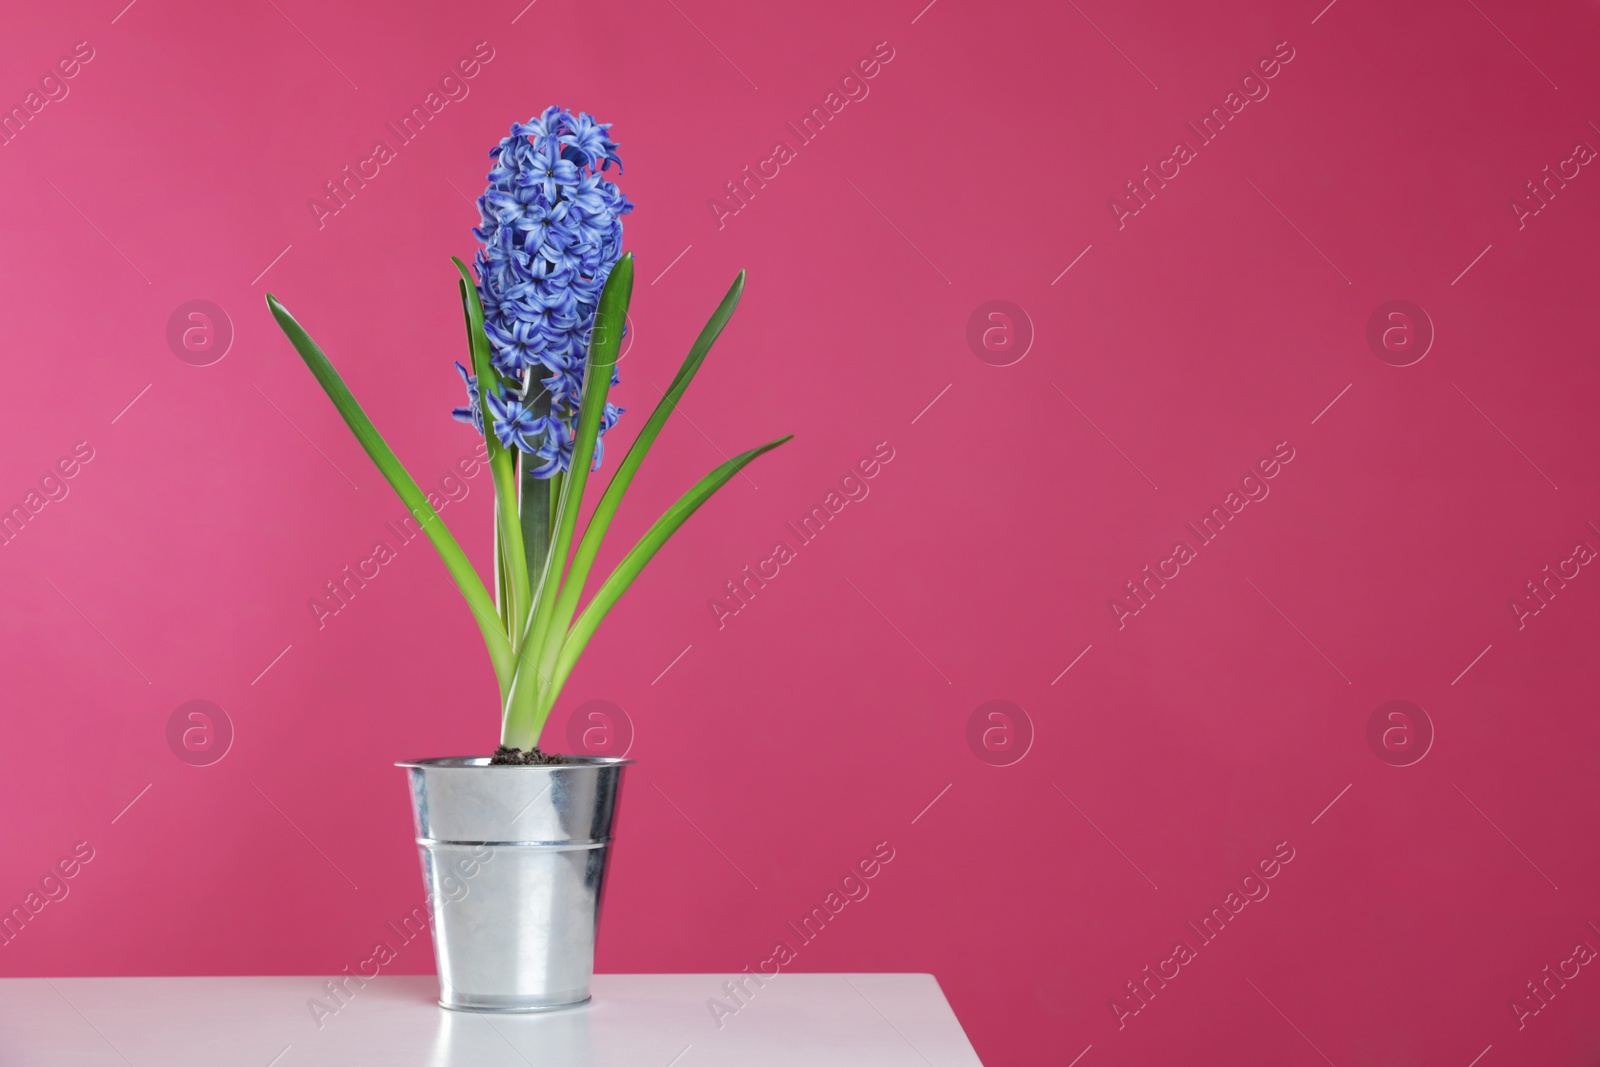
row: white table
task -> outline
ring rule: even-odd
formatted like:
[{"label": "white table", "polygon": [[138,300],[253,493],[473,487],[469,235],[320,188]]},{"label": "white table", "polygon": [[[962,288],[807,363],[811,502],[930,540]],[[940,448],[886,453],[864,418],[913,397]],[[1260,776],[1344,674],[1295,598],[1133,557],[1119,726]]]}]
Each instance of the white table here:
[{"label": "white table", "polygon": [[338,1012],[318,1018],[308,1003],[316,997],[331,1005],[322,977],[0,978],[0,1064],[13,1067],[492,1067],[623,1065],[630,1067],[712,1067],[716,1065],[969,1067],[980,1063],[933,976],[921,974],[786,974],[756,990],[736,1014],[717,1020],[706,1002],[714,997],[731,1006],[722,975],[596,975],[590,1005],[543,1015],[484,1015],[439,1009],[434,977],[381,976],[355,988]]}]

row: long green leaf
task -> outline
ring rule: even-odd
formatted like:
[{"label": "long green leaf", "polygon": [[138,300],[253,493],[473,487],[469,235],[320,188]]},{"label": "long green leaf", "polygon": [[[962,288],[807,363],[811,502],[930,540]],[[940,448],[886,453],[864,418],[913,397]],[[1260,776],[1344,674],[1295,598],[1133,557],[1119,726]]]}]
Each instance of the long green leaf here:
[{"label": "long green leaf", "polygon": [[503,630],[493,600],[461,548],[423,493],[375,428],[323,352],[274,295],[265,297],[274,317],[370,458],[427,534],[467,602],[482,633],[504,697],[508,694],[512,679],[513,657],[509,639]]},{"label": "long green leaf", "polygon": [[[554,666],[548,692],[558,693],[593,634],[613,606],[651,559],[692,514],[735,475],[759,456],[791,440],[793,435],[786,435],[732,458],[715,468],[668,509],[619,563],[581,613],[563,642]],[[553,699],[541,707],[536,729],[541,728],[553,705]]]},{"label": "long green leaf", "polygon": [[[478,376],[480,417],[483,421],[485,452],[491,472],[491,486],[498,502],[498,483],[493,458],[498,442],[494,437],[483,400],[483,389],[480,368],[488,362],[480,356],[479,336],[484,336],[484,345],[488,339],[474,323],[473,309],[469,302],[469,284],[464,277],[458,284],[469,348],[468,353],[469,373]],[[497,520],[493,543],[495,569],[494,598],[503,629],[513,641],[518,633],[513,620],[516,600],[505,560],[505,551]],[[459,269],[461,263],[453,258]]]},{"label": "long green leaf", "polygon": [[700,333],[666,391],[630,447],[593,512],[573,558],[556,611],[556,618],[570,620],[611,522],[646,455],[660,434],[666,422],[733,314],[741,298],[746,272],[740,271],[719,305]]},{"label": "long green leaf", "polygon": [[[504,548],[497,524],[493,542],[495,579],[493,594],[502,627],[510,638],[518,633],[513,624],[514,598],[504,557]],[[479,375],[479,368],[487,361],[480,358],[477,339],[481,331],[475,328],[473,311],[469,303],[467,279],[463,278],[458,281],[460,297],[469,347],[468,352],[469,374]],[[485,441],[485,455],[492,458],[497,442],[494,438],[483,404],[481,383],[483,379],[479,377],[479,403]],[[496,483],[491,462],[491,487]],[[461,263],[453,258],[459,269]]]},{"label": "long green leaf", "polygon": [[634,257],[627,252],[611,270],[600,297],[592,330],[571,467],[563,481],[549,553],[534,595],[534,609],[521,645],[503,728],[503,744],[529,749],[537,741],[537,732],[532,730],[535,711],[554,656],[554,649],[545,647],[550,633],[558,635],[565,631],[566,619],[556,620],[556,601],[566,565],[616,361],[633,284]]},{"label": "long green leaf", "polygon": [[498,607],[508,621],[507,631],[514,650],[520,640],[531,605],[529,579],[521,526],[518,519],[518,495],[516,481],[516,455],[499,442],[493,431],[487,396],[503,396],[508,382],[492,365],[490,347],[484,326],[484,314],[474,279],[465,264],[459,258],[451,257],[461,276],[460,286],[474,373],[478,380],[485,438],[496,501],[497,566],[503,569],[504,581],[497,583],[497,592],[504,597]]},{"label": "long green leaf", "polygon": [[544,615],[533,639],[539,650],[540,679],[547,679],[561,638],[571,620],[575,598],[565,594],[573,576],[565,571],[579,513],[593,465],[593,456],[620,347],[632,290],[634,262],[630,252],[614,267],[601,294],[593,326],[582,400],[575,434],[572,469],[565,473],[551,546],[553,583],[542,587]]}]

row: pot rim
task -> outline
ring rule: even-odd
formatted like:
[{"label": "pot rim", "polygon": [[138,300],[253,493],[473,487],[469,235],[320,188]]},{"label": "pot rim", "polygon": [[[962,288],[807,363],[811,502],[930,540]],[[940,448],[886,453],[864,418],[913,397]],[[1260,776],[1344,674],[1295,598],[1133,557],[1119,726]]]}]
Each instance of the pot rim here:
[{"label": "pot rim", "polygon": [[612,757],[563,755],[565,762],[557,764],[535,765],[518,765],[512,764],[490,765],[490,756],[443,757],[396,761],[394,765],[401,768],[411,768],[429,770],[487,770],[501,772],[545,772],[592,767],[624,766],[635,764],[635,760],[623,757]]}]

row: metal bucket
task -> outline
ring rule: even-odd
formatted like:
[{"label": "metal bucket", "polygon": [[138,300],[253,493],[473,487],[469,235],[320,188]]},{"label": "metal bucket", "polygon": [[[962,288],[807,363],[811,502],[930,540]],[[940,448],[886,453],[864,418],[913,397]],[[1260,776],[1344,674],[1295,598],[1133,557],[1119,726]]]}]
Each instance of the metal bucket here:
[{"label": "metal bucket", "polygon": [[407,770],[430,913],[443,1008],[497,1012],[537,1012],[573,1006],[588,1001],[605,870],[625,759],[569,756],[570,763],[548,766],[490,766],[486,757],[415,760],[396,764]]}]

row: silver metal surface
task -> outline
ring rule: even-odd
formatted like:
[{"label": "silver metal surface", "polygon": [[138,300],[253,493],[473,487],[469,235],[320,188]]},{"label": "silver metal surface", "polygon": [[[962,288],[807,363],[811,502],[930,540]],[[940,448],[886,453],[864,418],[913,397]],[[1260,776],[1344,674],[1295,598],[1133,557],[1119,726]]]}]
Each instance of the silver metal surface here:
[{"label": "silver metal surface", "polygon": [[442,1007],[462,1010],[508,1012],[547,1011],[587,1002],[605,871],[623,769],[632,760],[592,757],[568,757],[572,762],[551,766],[489,766],[486,757],[407,761],[396,764],[407,771],[430,911]]}]

